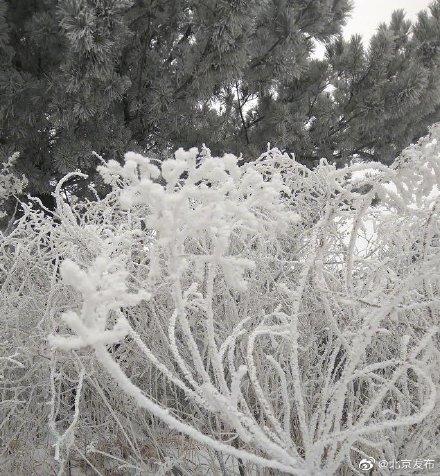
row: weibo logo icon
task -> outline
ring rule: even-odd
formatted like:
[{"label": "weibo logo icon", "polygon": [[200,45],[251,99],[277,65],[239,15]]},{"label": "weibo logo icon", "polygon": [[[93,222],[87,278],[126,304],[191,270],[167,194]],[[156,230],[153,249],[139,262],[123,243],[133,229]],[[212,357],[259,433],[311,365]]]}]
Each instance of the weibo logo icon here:
[{"label": "weibo logo icon", "polygon": [[364,458],[360,461],[359,465],[359,469],[363,471],[367,471],[373,468],[375,461],[375,460],[376,459],[368,457],[370,458]]}]

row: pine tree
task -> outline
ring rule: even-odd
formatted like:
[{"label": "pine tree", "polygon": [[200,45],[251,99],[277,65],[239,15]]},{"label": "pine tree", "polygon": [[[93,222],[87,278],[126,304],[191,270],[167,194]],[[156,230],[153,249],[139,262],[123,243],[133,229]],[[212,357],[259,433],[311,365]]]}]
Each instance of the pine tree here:
[{"label": "pine tree", "polygon": [[[419,38],[420,20],[414,25],[413,34],[410,22],[405,20],[403,11],[395,11],[389,25],[382,24],[372,39],[368,51],[363,50],[358,37],[335,46],[329,50],[329,60],[335,75],[334,87],[335,113],[331,131],[330,143],[335,144],[336,158],[343,160],[354,154],[358,154],[361,158],[372,159],[388,163],[392,161],[404,147],[426,133],[428,127],[433,121],[433,113],[440,110],[440,82],[438,78],[439,54],[434,50],[428,55],[421,54],[423,46]],[[423,14],[419,18],[429,18],[431,29],[430,41],[436,42],[440,41],[440,35],[434,29],[439,26],[437,18]]]},{"label": "pine tree", "polygon": [[273,121],[283,131],[280,138],[275,130],[270,138],[265,136],[264,124],[256,133],[263,140],[279,139],[277,143],[287,149],[296,150],[298,158],[308,164],[317,162],[322,156],[343,164],[355,157],[389,163],[408,145],[427,133],[428,126],[440,119],[440,2],[436,1],[430,8],[430,12],[421,12],[415,25],[406,20],[402,9],[393,13],[390,23],[380,25],[377,32],[372,38],[368,48],[364,47],[360,35],[345,41],[340,37],[328,44],[326,60],[310,62],[307,73],[298,80],[285,82],[280,90],[279,96],[273,107],[275,117]]},{"label": "pine tree", "polygon": [[[21,152],[16,168],[29,178],[30,192],[38,195],[51,207],[51,184],[65,173],[74,169],[93,170],[97,159],[91,153],[94,149],[105,158],[118,158],[128,149],[154,153],[207,143],[215,153],[242,152],[246,158],[258,155],[268,142],[295,153],[299,160],[311,167],[323,156],[342,164],[355,157],[389,162],[407,145],[425,134],[428,125],[440,119],[440,0],[435,1],[428,12],[421,12],[415,25],[406,20],[402,11],[395,12],[389,24],[382,24],[366,49],[359,35],[345,41],[338,35],[350,8],[348,0],[219,0],[166,2],[155,0],[72,0],[10,1],[0,0],[0,153],[5,160],[15,151]],[[322,60],[313,59],[312,54],[316,40],[327,43],[327,56]]]},{"label": "pine tree", "polygon": [[[187,0],[164,1],[152,0],[0,0],[0,45],[2,65],[0,80],[1,108],[1,156],[6,157],[16,150],[21,154],[16,166],[29,178],[31,193],[48,194],[54,180],[73,169],[93,170],[97,159],[91,153],[93,149],[104,157],[118,157],[128,149],[157,152],[207,143],[217,152],[242,149],[246,153],[257,149],[261,144],[253,139],[253,128],[261,119],[252,105],[257,103],[259,111],[265,109],[266,129],[270,129],[270,119],[274,93],[282,82],[301,78],[308,70],[314,40],[327,40],[338,33],[349,9],[348,0],[207,0],[203,1]],[[275,140],[280,126],[274,124]]]}]

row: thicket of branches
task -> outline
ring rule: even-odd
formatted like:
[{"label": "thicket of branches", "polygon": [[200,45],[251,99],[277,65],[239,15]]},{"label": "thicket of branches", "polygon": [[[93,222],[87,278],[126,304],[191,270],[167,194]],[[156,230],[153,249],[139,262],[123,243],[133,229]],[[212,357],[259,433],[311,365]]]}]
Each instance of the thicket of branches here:
[{"label": "thicket of branches", "polygon": [[11,232],[0,237],[1,326],[0,359],[0,460],[3,469],[12,474],[61,474],[79,465],[91,474],[205,474],[216,471],[229,475],[259,470],[263,474],[361,474],[357,465],[366,455],[379,459],[439,458],[440,408],[437,393],[440,381],[439,299],[440,257],[439,251],[440,125],[416,145],[410,147],[389,167],[377,163],[355,164],[340,170],[324,161],[312,171],[275,149],[242,166],[234,156],[212,157],[207,148],[176,151],[175,157],[158,162],[129,151],[123,164],[102,161],[99,172],[112,191],[92,201],[82,201],[62,191],[65,184],[80,172],[69,174],[56,186],[56,211],[47,210],[35,199],[21,205],[25,212]]}]

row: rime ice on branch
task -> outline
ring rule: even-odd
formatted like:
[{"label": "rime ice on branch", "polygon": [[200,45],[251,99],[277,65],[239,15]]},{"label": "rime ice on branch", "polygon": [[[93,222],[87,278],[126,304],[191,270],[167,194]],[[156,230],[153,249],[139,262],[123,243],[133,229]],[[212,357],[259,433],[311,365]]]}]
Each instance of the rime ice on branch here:
[{"label": "rime ice on branch", "polygon": [[[334,474],[343,467],[354,468],[365,454],[380,459],[415,458],[427,452],[426,440],[434,441],[439,412],[436,393],[439,382],[438,290],[440,270],[438,196],[440,180],[440,133],[437,125],[428,137],[406,150],[391,168],[373,162],[337,169],[323,160],[315,170],[309,170],[274,148],[255,161],[239,167],[235,156],[212,157],[208,148],[176,151],[175,157],[159,163],[132,152],[126,154],[123,166],[112,160],[98,169],[112,190],[108,204],[116,219],[107,218],[98,239],[94,261],[83,267],[66,260],[60,269],[64,280],[82,295],[80,311],[67,311],[61,316],[73,334],[53,335],[50,341],[56,349],[91,349],[99,362],[126,395],[172,429],[186,435],[217,454],[230,454],[243,464],[266,466],[292,474]],[[167,384],[183,394],[185,399],[153,398],[153,389],[131,378],[123,362],[115,358],[109,345],[119,342],[135,362],[167,380]],[[374,223],[374,238],[366,236],[366,222]],[[403,430],[412,434],[411,445],[403,437]],[[82,227],[69,218],[69,227]],[[359,247],[361,236],[367,244]]]}]

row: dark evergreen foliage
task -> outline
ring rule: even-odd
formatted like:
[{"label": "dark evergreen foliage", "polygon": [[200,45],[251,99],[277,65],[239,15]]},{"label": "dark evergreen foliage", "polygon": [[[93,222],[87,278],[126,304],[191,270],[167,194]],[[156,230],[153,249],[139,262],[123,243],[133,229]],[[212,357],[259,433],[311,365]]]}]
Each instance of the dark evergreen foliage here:
[{"label": "dark evergreen foliage", "polygon": [[[91,152],[95,150],[105,158],[116,158],[129,149],[153,153],[206,143],[214,153],[242,152],[245,158],[259,154],[268,142],[296,153],[298,159],[311,166],[324,156],[345,164],[353,155],[388,162],[405,146],[425,133],[427,125],[439,119],[440,91],[440,1],[435,2],[428,13],[421,13],[415,26],[405,20],[403,12],[395,12],[389,25],[382,24],[366,49],[357,35],[346,42],[338,35],[351,6],[348,0],[0,0],[0,155],[5,159],[15,151],[21,152],[16,166],[29,178],[31,193],[48,194],[54,181],[67,172],[80,168],[86,171],[95,170],[97,159]],[[322,60],[312,59],[315,40],[327,43],[327,56]]]}]

